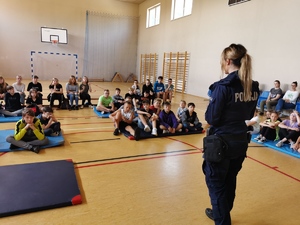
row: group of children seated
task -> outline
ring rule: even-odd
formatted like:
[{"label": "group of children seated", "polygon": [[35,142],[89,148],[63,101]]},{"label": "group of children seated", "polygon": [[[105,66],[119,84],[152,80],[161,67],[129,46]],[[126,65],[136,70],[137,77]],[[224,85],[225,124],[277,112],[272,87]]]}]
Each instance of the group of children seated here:
[{"label": "group of children seated", "polygon": [[[147,99],[152,105],[155,98],[161,98],[164,102],[166,101],[171,102],[173,94],[174,86],[170,77],[167,84],[163,84],[163,77],[159,76],[157,81],[155,82],[153,86],[149,79],[147,79],[141,90],[137,80],[134,80],[133,85],[129,88],[126,94],[124,99],[120,94],[121,90],[117,88],[114,96],[110,97],[109,94],[109,90],[104,90],[104,95],[100,97],[98,101],[97,110],[103,113],[107,113],[112,112],[119,108],[120,106],[124,104],[126,98],[129,97],[133,100],[132,103],[135,109],[143,106],[142,102]],[[110,107],[111,102],[114,104]]]},{"label": "group of children seated", "polygon": [[[29,94],[26,99],[26,87],[24,83],[22,83],[22,76],[18,75],[16,78],[16,82],[11,85],[7,84],[2,76],[0,76],[0,99],[4,100],[4,102],[2,101],[0,105],[0,116],[17,116],[21,115],[24,107],[32,108],[37,116],[41,111],[43,99],[42,88],[42,84],[38,82],[38,76],[34,75],[31,82],[27,85],[27,90]],[[66,84],[66,94],[67,98],[64,97],[63,88],[57,78],[53,78],[49,86],[50,93],[47,98],[52,108],[55,100],[58,100],[58,108],[60,108],[63,103],[67,99],[67,104],[70,111],[71,110],[79,110],[78,102],[80,97],[82,102],[81,109],[85,106],[92,106],[91,101],[91,97],[89,93],[92,91],[92,88],[87,77],[85,75],[82,79],[82,83],[79,85],[76,80],[75,76],[71,75],[68,82]]]},{"label": "group of children seated", "polygon": [[300,120],[299,113],[295,110],[293,110],[288,119],[281,120],[278,114],[278,112],[274,111],[266,111],[266,117],[263,122],[260,122],[258,115],[258,111],[256,111],[254,117],[250,121],[246,121],[247,126],[251,128],[251,134],[259,134],[254,139],[260,143],[263,143],[267,141],[277,141],[276,146],[281,148],[285,144],[289,144],[290,148],[300,153]]},{"label": "group of children seated", "polygon": [[[173,134],[176,132],[203,131],[202,125],[197,116],[197,113],[194,111],[195,107],[195,103],[189,103],[186,109],[186,102],[182,100],[176,114],[171,110],[171,103],[168,101],[163,102],[162,98],[155,98],[152,105],[150,104],[150,100],[146,98],[142,100],[142,105],[138,108],[136,99],[129,95],[126,95],[123,105],[120,101],[121,106],[117,109],[115,107],[112,100],[109,102],[113,104],[104,108],[98,104],[97,109],[99,109],[103,112],[110,112],[109,118],[111,118],[114,124],[115,129],[113,134],[117,135],[125,131],[129,132],[136,140],[140,139],[141,130],[150,134],[156,136],[160,133],[168,133]],[[120,97],[120,89],[116,88],[116,95]],[[104,96],[109,94],[108,90],[104,90]],[[117,99],[114,95],[111,99]]]},{"label": "group of children seated", "polygon": [[[146,81],[141,92],[136,80],[125,96],[125,100],[120,94],[121,90],[117,88],[114,97],[109,97],[109,90],[104,90],[104,94],[99,97],[98,103],[96,109],[104,113],[110,113],[109,117],[113,120],[115,129],[113,134],[117,135],[121,132],[127,131],[139,141],[141,130],[156,136],[161,133],[168,133],[196,131],[202,131],[203,129],[195,111],[195,104],[191,102],[186,106],[186,102],[182,100],[176,114],[171,109],[171,103],[173,88],[172,79],[168,79],[168,84],[164,85],[160,76],[153,86],[149,80]],[[60,124],[54,116],[52,107],[55,100],[59,100],[59,104],[63,94],[62,86],[55,77],[49,86],[50,92],[48,98],[50,106],[42,106],[42,85],[37,81],[38,77],[34,75],[33,80],[28,86],[29,95],[25,102],[25,85],[21,82],[22,76],[17,76],[16,86],[22,86],[22,89],[16,90],[14,86],[10,86],[5,82],[3,77],[0,77],[0,83],[1,95],[5,102],[5,108],[1,106],[0,110],[0,114],[7,116],[18,116],[22,115],[22,119],[17,122],[15,128],[15,134],[7,137],[6,141],[11,143],[10,149],[16,149],[21,148],[30,150],[39,154],[40,146],[48,144],[48,140],[46,136],[58,136],[61,130]],[[66,85],[67,97],[70,101],[71,109],[78,110],[78,93],[82,103],[82,109],[86,100],[88,105],[92,105],[90,95],[91,88],[87,77],[83,77],[82,84],[78,87],[75,77],[71,76],[68,83]],[[75,100],[75,105],[72,104]]]}]

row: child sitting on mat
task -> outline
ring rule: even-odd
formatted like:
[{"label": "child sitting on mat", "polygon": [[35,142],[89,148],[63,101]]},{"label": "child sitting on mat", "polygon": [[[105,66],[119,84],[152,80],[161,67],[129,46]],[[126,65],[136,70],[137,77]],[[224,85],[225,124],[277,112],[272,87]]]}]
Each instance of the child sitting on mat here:
[{"label": "child sitting on mat", "polygon": [[261,129],[260,134],[255,138],[253,138],[259,142],[259,143],[263,143],[267,140],[271,140],[273,141],[278,138],[278,130],[279,130],[278,126],[280,122],[278,118],[278,113],[276,112],[272,112],[270,116],[270,119],[266,119],[265,121],[260,123]]},{"label": "child sitting on mat", "polygon": [[290,143],[290,147],[291,149],[297,139],[300,135],[300,118],[297,111],[295,109],[290,115],[290,119],[283,120],[278,126],[279,126],[279,136],[281,140],[275,145],[278,147],[282,147],[285,142],[286,142]]},{"label": "child sitting on mat", "polygon": [[188,103],[188,110],[185,110],[182,114],[182,118],[181,116],[183,126],[186,131],[201,131],[203,130],[202,125],[201,121],[200,123],[197,114],[194,110],[195,108],[195,104],[191,102],[192,103]]},{"label": "child sitting on mat", "polygon": [[148,99],[144,100],[143,101],[143,109],[139,110],[138,113],[138,127],[146,132],[150,132],[152,129],[152,133],[150,134],[157,136],[157,132],[156,123],[158,118],[154,115],[153,117],[154,112],[150,108],[150,104]]},{"label": "child sitting on mat", "polygon": [[177,110],[176,117],[179,123],[180,121],[181,123],[181,117],[184,111],[187,111],[186,105],[186,101],[185,100],[181,100],[179,106]]},{"label": "child sitting on mat", "polygon": [[110,113],[115,111],[115,107],[114,106],[112,97],[109,94],[109,90],[107,89],[105,89],[103,95],[99,97],[98,102],[96,109],[96,110],[101,112],[102,114],[106,113]]},{"label": "child sitting on mat", "polygon": [[22,148],[27,149],[36,153],[39,153],[40,149],[40,146],[48,144],[48,140],[45,136],[42,126],[39,119],[35,117],[35,114],[33,110],[29,108],[25,108],[22,113],[22,119],[17,122],[15,128],[15,134],[6,138],[6,142],[11,143],[10,148],[11,149]]},{"label": "child sitting on mat", "polygon": [[170,102],[164,102],[163,105],[163,110],[160,112],[159,117],[160,125],[160,129],[163,130],[163,133],[175,133],[175,131],[182,131],[181,128],[182,128],[182,124],[178,122],[176,117],[174,113],[171,110],[171,106]]},{"label": "child sitting on mat", "polygon": [[42,127],[44,130],[44,134],[47,136],[57,136],[59,135],[61,130],[60,126],[60,122],[56,119],[53,113],[53,109],[51,107],[47,106],[46,106],[42,108],[42,113],[36,118],[39,118],[42,125]]},{"label": "child sitting on mat", "polygon": [[117,111],[116,110],[116,115],[113,117],[112,118],[114,123],[115,129],[116,130],[112,133],[115,135],[121,134],[120,133],[120,131],[124,132],[125,130],[129,132],[131,135],[135,137],[135,140],[139,140],[140,136],[140,131],[138,127],[132,122],[134,118],[134,112],[132,109],[132,103],[127,101],[126,101],[123,106],[123,108]]}]

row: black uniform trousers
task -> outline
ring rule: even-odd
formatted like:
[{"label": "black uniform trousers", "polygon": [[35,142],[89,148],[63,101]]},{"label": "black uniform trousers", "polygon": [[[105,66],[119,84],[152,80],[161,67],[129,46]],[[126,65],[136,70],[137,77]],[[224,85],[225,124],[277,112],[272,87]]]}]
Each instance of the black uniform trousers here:
[{"label": "black uniform trousers", "polygon": [[242,164],[246,156],[240,156],[233,159],[225,158],[222,162],[218,163],[212,163],[204,160],[202,167],[211,200],[212,207],[214,220],[216,225],[230,225],[231,221],[230,212],[233,207],[233,203],[235,198],[236,182],[236,178],[238,173],[242,167]]}]

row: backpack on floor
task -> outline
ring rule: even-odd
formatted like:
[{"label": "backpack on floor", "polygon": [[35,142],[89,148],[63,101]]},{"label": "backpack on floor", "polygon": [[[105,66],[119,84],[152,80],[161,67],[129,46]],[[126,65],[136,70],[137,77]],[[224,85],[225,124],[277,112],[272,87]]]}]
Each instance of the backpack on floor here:
[{"label": "backpack on floor", "polygon": [[61,104],[60,105],[60,109],[70,109],[69,100],[62,95]]}]

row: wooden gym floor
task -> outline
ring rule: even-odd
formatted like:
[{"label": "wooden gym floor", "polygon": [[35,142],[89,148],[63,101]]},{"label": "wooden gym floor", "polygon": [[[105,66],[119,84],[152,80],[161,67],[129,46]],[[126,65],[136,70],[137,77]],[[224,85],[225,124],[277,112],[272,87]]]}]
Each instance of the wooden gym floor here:
[{"label": "wooden gym floor", "polygon": [[[11,225],[17,224],[26,225],[33,224],[48,225],[84,224],[157,225],[199,225],[214,224],[205,216],[204,211],[206,207],[211,207],[201,167],[203,158],[201,151],[203,134],[149,139],[138,141],[131,141],[122,135],[118,136],[113,135],[113,123],[108,119],[98,118],[89,107],[77,111],[55,110],[55,114],[62,124],[65,141],[63,146],[43,150],[38,154],[27,151],[0,153],[0,165],[9,165],[65,159],[73,159],[77,176],[84,202],[80,205],[13,216],[0,219],[0,224]],[[234,208],[232,212],[232,223],[242,225],[293,225],[300,224],[299,204],[300,194],[300,160],[251,142],[248,151],[248,156],[238,177],[237,195]],[[202,98],[189,95],[176,93],[172,103],[173,110],[176,111],[180,100],[184,99],[188,102],[193,101],[196,105],[196,110],[202,123],[207,124],[204,120],[204,114],[208,101]],[[123,97],[131,83],[117,83],[99,82],[93,84],[94,91],[92,97],[98,97],[103,94],[103,89],[108,88],[112,95],[116,87],[121,88]],[[15,123],[0,123],[1,129],[13,129]],[[42,81],[45,96],[47,96],[49,82]],[[10,85],[14,80],[7,80]],[[23,82],[28,85],[29,80]]]}]

